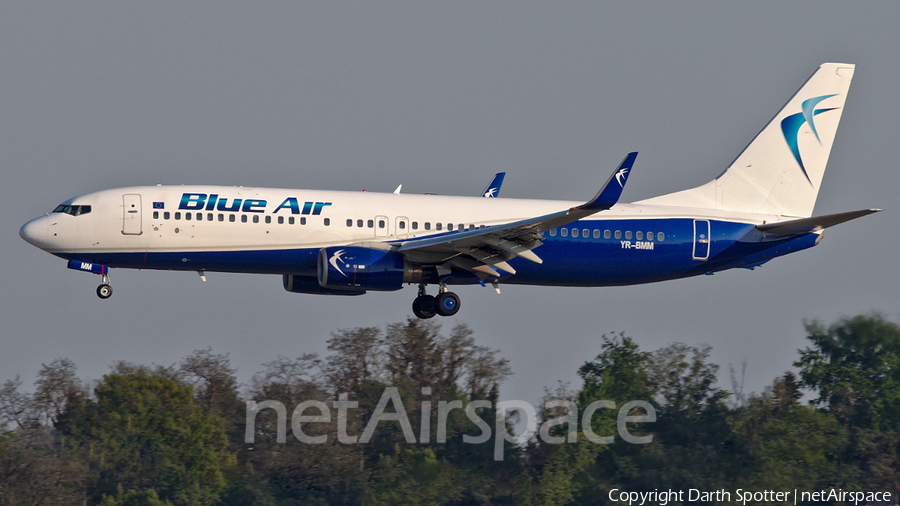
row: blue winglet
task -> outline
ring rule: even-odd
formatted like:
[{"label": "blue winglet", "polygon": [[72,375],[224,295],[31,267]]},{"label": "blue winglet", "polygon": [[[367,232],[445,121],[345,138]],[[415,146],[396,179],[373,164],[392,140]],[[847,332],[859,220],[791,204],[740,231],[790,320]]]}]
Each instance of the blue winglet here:
[{"label": "blue winglet", "polygon": [[505,172],[501,172],[496,174],[492,180],[488,185],[483,191],[481,197],[492,198],[498,197],[500,188],[502,185],[505,176]]},{"label": "blue winglet", "polygon": [[592,200],[579,207],[579,209],[590,210],[603,210],[608,209],[617,203],[620,197],[631,171],[638,152],[630,152],[623,160],[614,172],[608,179],[603,187]]}]

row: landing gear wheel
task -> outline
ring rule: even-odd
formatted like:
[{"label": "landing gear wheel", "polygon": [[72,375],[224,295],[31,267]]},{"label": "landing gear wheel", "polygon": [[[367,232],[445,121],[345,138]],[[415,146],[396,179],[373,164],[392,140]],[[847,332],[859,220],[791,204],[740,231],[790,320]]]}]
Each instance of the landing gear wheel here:
[{"label": "landing gear wheel", "polygon": [[453,316],[459,311],[460,305],[460,299],[454,292],[443,292],[438,295],[435,300],[435,311],[441,316]]},{"label": "landing gear wheel", "polygon": [[96,292],[99,298],[103,299],[107,299],[111,296],[113,291],[111,286],[108,284],[100,284],[97,289]]},{"label": "landing gear wheel", "polygon": [[435,316],[436,306],[435,297],[428,295],[419,295],[414,301],[412,306],[414,315],[421,319],[429,319]]}]

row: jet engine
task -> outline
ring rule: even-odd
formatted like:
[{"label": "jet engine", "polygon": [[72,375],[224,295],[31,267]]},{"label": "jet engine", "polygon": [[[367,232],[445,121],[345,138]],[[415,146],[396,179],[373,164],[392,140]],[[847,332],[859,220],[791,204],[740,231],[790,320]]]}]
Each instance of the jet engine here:
[{"label": "jet engine", "polygon": [[404,283],[417,283],[423,281],[425,277],[422,266],[408,261],[403,255],[395,252],[370,248],[352,247],[322,248],[319,253],[317,270],[318,276],[318,283],[321,287],[336,290],[352,290],[393,291],[402,288]]},{"label": "jet engine", "polygon": [[361,295],[366,293],[366,290],[352,289],[331,289],[320,286],[317,277],[313,276],[287,275],[283,275],[283,286],[287,292],[324,295]]}]

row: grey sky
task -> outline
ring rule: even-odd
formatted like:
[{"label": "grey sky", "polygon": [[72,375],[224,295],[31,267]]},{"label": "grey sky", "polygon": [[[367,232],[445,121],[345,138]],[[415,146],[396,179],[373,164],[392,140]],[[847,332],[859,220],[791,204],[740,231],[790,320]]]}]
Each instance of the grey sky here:
[{"label": "grey sky", "polygon": [[403,321],[409,314],[415,288],[348,299],[287,294],[276,276],[209,274],[206,284],[194,273],[113,270],[114,297],[103,302],[93,293],[100,277],[65,269],[65,262],[30,246],[16,235],[21,225],[74,195],[112,187],[149,184],[206,184],[387,191],[402,183],[406,193],[476,194],[496,171],[508,172],[502,197],[588,199],[629,149],[641,151],[622,201],[633,201],[702,184],[716,176],[823,61],[858,64],[816,209],[818,215],[881,206],[887,211],[828,230],[819,247],[770,262],[761,269],[635,287],[580,289],[505,286],[501,295],[479,287],[460,287],[461,312],[443,324],[468,323],[480,343],[501,349],[516,374],[502,390],[502,398],[535,400],[558,380],[575,381],[577,367],[598,353],[602,333],[623,330],[650,351],[674,341],[711,344],[718,364],[747,362],[747,387],[757,391],[790,366],[804,342],[803,319],[831,320],[877,309],[896,320],[900,268],[896,200],[900,65],[897,3],[790,2],[564,3],[486,2],[273,3],[193,2],[151,3],[0,2],[0,157],[3,173],[0,254],[7,264],[0,274],[0,381],[19,375],[29,384],[41,363],[65,356],[76,362],[83,377],[100,377],[114,360],[172,363],[199,347],[230,353],[243,381],[277,356],[323,351],[330,330]]}]

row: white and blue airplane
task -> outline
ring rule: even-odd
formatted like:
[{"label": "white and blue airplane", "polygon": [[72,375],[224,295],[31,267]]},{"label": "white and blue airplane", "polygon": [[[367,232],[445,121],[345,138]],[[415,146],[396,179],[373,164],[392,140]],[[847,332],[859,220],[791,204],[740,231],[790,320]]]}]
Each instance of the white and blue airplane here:
[{"label": "white and blue airplane", "polygon": [[[147,186],[104,190],[68,199],[52,212],[25,223],[19,234],[28,242],[67,261],[70,268],[102,275],[97,294],[103,299],[110,297],[109,268],[197,271],[204,280],[207,271],[282,275],[285,290],[305,294],[358,295],[371,291],[395,291],[410,283],[419,287],[412,309],[416,317],[451,316],[460,309],[459,297],[448,289],[448,285],[491,284],[499,293],[499,283],[560,286],[603,286],[647,283],[711,273],[737,267],[752,269],[772,259],[819,244],[825,228],[878,211],[869,209],[819,217],[811,216],[855,68],[852,64],[824,63],[720,176],[702,186],[629,204],[617,203],[638,154],[629,153],[594,197],[586,202],[485,198],[497,195],[501,174],[477,197],[418,195],[386,193],[205,186]],[[428,284],[439,286],[437,296],[426,294]]]}]

